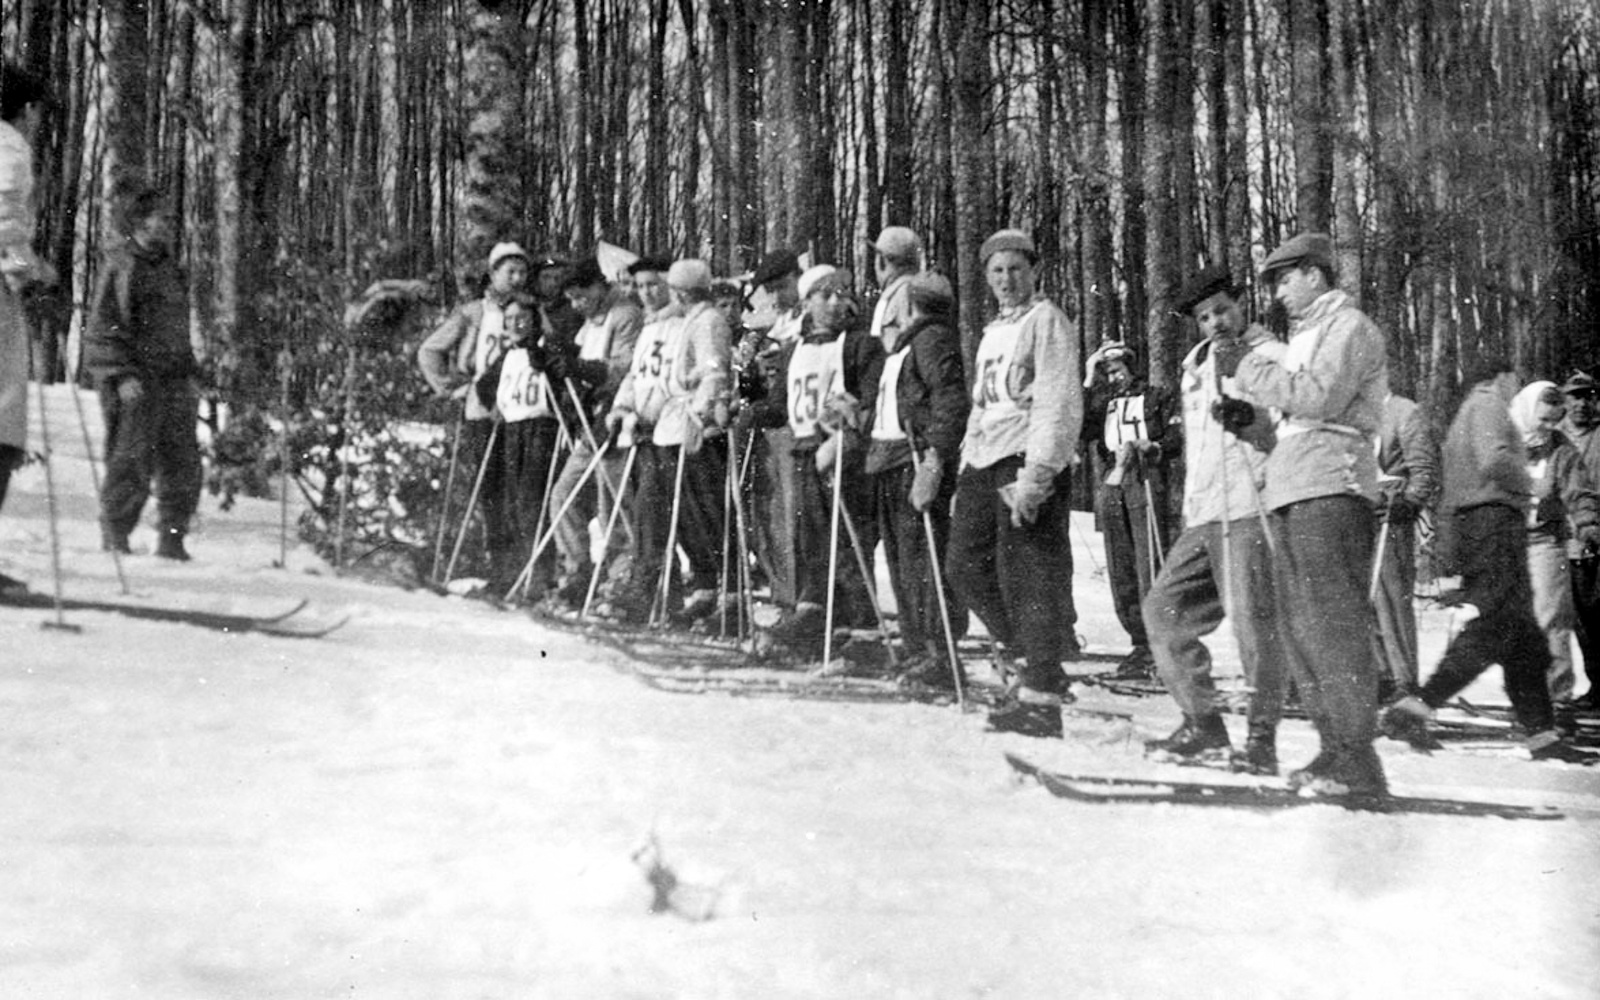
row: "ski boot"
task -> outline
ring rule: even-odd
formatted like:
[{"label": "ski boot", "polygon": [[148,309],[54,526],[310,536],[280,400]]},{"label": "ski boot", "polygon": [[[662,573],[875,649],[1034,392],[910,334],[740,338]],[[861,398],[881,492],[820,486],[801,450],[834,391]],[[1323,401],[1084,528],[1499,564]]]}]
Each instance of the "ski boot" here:
[{"label": "ski boot", "polygon": [[1128,655],[1121,660],[1113,675],[1113,679],[1120,681],[1147,681],[1155,679],[1154,660],[1147,646],[1136,646]]},{"label": "ski boot", "polygon": [[[1381,761],[1374,747],[1370,743],[1363,746],[1319,754],[1318,760],[1326,759],[1327,763],[1297,783],[1292,773],[1289,785],[1302,796],[1357,801],[1376,801],[1386,798],[1389,792]],[[1311,771],[1309,767],[1296,774]]]},{"label": "ski boot", "polygon": [[1233,772],[1264,776],[1276,776],[1279,769],[1275,746],[1275,724],[1262,722],[1251,722],[1249,726],[1246,744],[1242,751],[1234,751],[1230,758],[1230,768]]},{"label": "ski boot", "polygon": [[1145,745],[1146,754],[1154,759],[1178,762],[1198,762],[1226,755],[1231,748],[1231,742],[1222,716],[1214,712],[1205,716],[1195,717],[1186,716],[1180,726],[1164,739],[1147,741]]},{"label": "ski boot", "polygon": [[1530,736],[1525,743],[1531,760],[1536,761],[1572,763],[1589,767],[1600,763],[1600,756],[1580,749],[1563,739],[1556,730],[1552,729]]},{"label": "ski boot", "polygon": [[1062,720],[1061,707],[1076,700],[1069,691],[1049,692],[1022,686],[1004,703],[987,715],[988,731],[1014,733],[1039,738],[1062,738],[1064,731]]},{"label": "ski boot", "polygon": [[1433,709],[1415,695],[1406,695],[1387,707],[1380,712],[1378,727],[1383,736],[1406,743],[1420,752],[1427,753],[1440,748],[1441,744],[1429,731],[1427,723],[1433,717]]},{"label": "ski boot", "polygon": [[[183,562],[190,561],[191,557],[184,545],[185,532],[181,529],[175,528],[165,528],[160,533],[157,546],[154,554],[158,557],[169,560]],[[125,536],[122,543],[126,545]]]}]

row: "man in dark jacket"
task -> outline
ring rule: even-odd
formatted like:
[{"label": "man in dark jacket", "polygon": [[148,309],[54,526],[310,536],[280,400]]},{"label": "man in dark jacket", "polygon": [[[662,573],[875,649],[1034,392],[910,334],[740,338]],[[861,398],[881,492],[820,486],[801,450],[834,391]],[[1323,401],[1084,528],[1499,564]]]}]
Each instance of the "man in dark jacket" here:
[{"label": "man in dark jacket", "polygon": [[132,198],[125,216],[127,238],[105,261],[84,339],[84,365],[97,386],[106,423],[106,474],[102,492],[102,540],[106,549],[129,552],[129,537],[154,486],[159,518],[157,556],[180,561],[190,559],[183,542],[198,503],[202,482],[202,466],[196,431],[198,398],[192,381],[198,367],[190,344],[187,283],[171,247],[174,235],[172,213],[161,193],[145,191]]},{"label": "man in dark jacket", "polygon": [[[1600,556],[1579,552],[1569,560],[1571,584],[1576,616],[1576,630],[1589,684],[1587,693],[1576,702],[1579,707],[1593,710],[1600,707],[1600,626]],[[1579,371],[1574,373],[1561,388],[1569,403],[1562,429],[1569,440],[1580,452],[1588,478],[1593,483],[1600,484],[1600,384],[1587,372]]]},{"label": "man in dark jacket", "polygon": [[[946,580],[934,570],[943,567],[962,435],[970,412],[952,286],[942,274],[922,273],[908,279],[909,324],[900,330],[882,369],[864,469],[872,479],[877,522],[898,607],[901,638],[907,654],[902,680],[945,688],[953,687],[959,665],[949,663],[936,587],[944,589],[947,608],[954,603]],[[951,607],[951,625],[956,634],[964,634],[966,610]],[[936,550],[929,552],[924,512],[932,525]]]},{"label": "man in dark jacket", "polygon": [[1427,742],[1426,723],[1435,708],[1446,703],[1493,664],[1499,663],[1518,724],[1529,734],[1525,744],[1532,759],[1593,763],[1595,758],[1565,743],[1556,732],[1547,680],[1551,654],[1534,616],[1526,549],[1528,511],[1533,489],[1528,472],[1524,445],[1507,408],[1517,389],[1517,377],[1504,355],[1483,358],[1466,379],[1472,387],[1452,423],[1443,448],[1443,491],[1440,505],[1439,548],[1445,569],[1459,572],[1462,578],[1462,617],[1468,619],[1417,696],[1404,697],[1383,711],[1382,724],[1386,734],[1418,744]]}]

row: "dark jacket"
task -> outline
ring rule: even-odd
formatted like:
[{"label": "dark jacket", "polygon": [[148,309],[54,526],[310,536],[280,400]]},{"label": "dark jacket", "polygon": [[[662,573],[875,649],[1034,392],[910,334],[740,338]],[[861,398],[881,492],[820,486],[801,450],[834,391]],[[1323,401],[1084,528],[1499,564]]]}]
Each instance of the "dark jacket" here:
[{"label": "dark jacket", "polygon": [[1413,400],[1392,393],[1385,399],[1378,435],[1378,462],[1380,477],[1380,491],[1387,504],[1390,517],[1400,522],[1414,521],[1417,512],[1432,507],[1440,491],[1440,451],[1421,409]]},{"label": "dark jacket", "polygon": [[872,441],[866,469],[870,474],[910,462],[912,445],[920,449],[932,447],[943,460],[957,460],[971,405],[967,389],[959,334],[950,324],[924,315],[899,332],[892,350],[896,353],[909,347],[896,386],[896,403],[901,423],[911,442]]},{"label": "dark jacket", "polygon": [[1133,495],[1136,502],[1143,503],[1143,485],[1147,476],[1154,494],[1164,497],[1169,464],[1183,453],[1182,416],[1172,393],[1164,388],[1137,383],[1121,393],[1115,390],[1102,378],[1098,377],[1086,393],[1082,438],[1093,450],[1102,482],[1115,466],[1117,457],[1105,446],[1105,428],[1109,408],[1116,400],[1143,395],[1143,418],[1148,440],[1154,448],[1146,451],[1125,469],[1120,488]]},{"label": "dark jacket", "polygon": [[84,336],[82,365],[98,385],[114,384],[126,376],[146,380],[183,380],[197,373],[197,365],[190,341],[186,277],[172,252],[161,248],[144,248],[130,238],[106,257]]}]

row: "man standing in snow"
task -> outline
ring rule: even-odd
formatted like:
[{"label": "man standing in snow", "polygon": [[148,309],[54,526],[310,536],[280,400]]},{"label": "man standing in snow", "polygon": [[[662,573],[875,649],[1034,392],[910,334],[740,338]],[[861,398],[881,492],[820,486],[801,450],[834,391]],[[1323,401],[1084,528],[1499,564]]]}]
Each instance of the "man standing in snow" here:
[{"label": "man standing in snow", "polygon": [[1332,239],[1323,233],[1302,233],[1280,246],[1262,264],[1261,277],[1284,306],[1292,323],[1291,339],[1280,360],[1241,341],[1218,341],[1212,352],[1219,375],[1233,377],[1242,399],[1280,411],[1275,444],[1267,460],[1263,498],[1275,537],[1281,622],[1291,646],[1300,694],[1321,738],[1321,750],[1311,763],[1290,775],[1291,784],[1308,794],[1378,796],[1387,794],[1385,775],[1373,743],[1376,733],[1378,675],[1370,644],[1375,618],[1367,594],[1374,541],[1371,511],[1377,499],[1374,439],[1380,425],[1382,401],[1387,394],[1386,344],[1381,332],[1336,285]]},{"label": "man standing in snow", "polygon": [[[1577,701],[1578,707],[1593,710],[1600,707],[1600,557],[1580,552],[1570,560],[1571,583],[1576,616],[1576,630],[1589,685],[1587,693]],[[1562,388],[1568,402],[1567,415],[1561,429],[1581,454],[1590,482],[1600,484],[1600,414],[1600,385],[1588,372],[1574,372]]]},{"label": "man standing in snow", "polygon": [[1257,774],[1277,774],[1275,736],[1285,692],[1286,654],[1274,612],[1271,556],[1260,509],[1267,457],[1274,439],[1269,412],[1229,395],[1231,380],[1220,379],[1212,361],[1216,343],[1241,339],[1258,350],[1280,356],[1284,348],[1260,326],[1246,326],[1239,304],[1240,293],[1225,266],[1212,266],[1198,273],[1181,292],[1175,307],[1193,316],[1205,339],[1182,361],[1181,382],[1186,476],[1183,513],[1185,525],[1142,605],[1143,617],[1159,675],[1183,712],[1183,723],[1168,737],[1145,744],[1151,755],[1189,760],[1227,752],[1231,745],[1211,675],[1211,656],[1200,640],[1228,617],[1235,635],[1246,680],[1251,689],[1246,746],[1233,760],[1233,768]]},{"label": "man standing in snow", "polygon": [[884,229],[873,244],[875,276],[879,287],[879,296],[873,311],[870,333],[880,343],[886,354],[894,350],[900,333],[911,323],[911,309],[908,292],[910,279],[920,271],[921,240],[911,229],[901,226],[891,226]]},{"label": "man standing in snow", "polygon": [[[0,66],[0,273],[4,273],[0,288],[0,505],[3,505],[12,472],[24,463],[27,438],[27,400],[29,357],[29,335],[23,302],[34,286],[55,284],[54,269],[35,255],[32,248],[35,225],[33,198],[34,182],[31,141],[47,96],[42,83],[8,64]],[[25,583],[0,572],[0,594],[26,592]]]},{"label": "man standing in snow", "polygon": [[1482,356],[1465,380],[1472,387],[1452,423],[1443,448],[1443,491],[1440,507],[1439,550],[1447,570],[1457,570],[1462,578],[1462,609],[1471,617],[1451,642],[1438,668],[1416,695],[1402,698],[1383,712],[1385,732],[1418,743],[1435,708],[1451,699],[1493,664],[1500,663],[1517,722],[1528,735],[1525,744],[1532,759],[1593,763],[1596,758],[1565,743],[1556,731],[1547,677],[1551,661],[1549,648],[1535,618],[1527,555],[1528,507],[1533,491],[1523,441],[1508,410],[1519,383],[1507,357],[1493,353]]},{"label": "man standing in snow", "polygon": [[183,542],[202,488],[202,463],[197,437],[197,394],[192,382],[198,367],[190,344],[187,281],[173,253],[174,220],[164,196],[148,190],[133,197],[125,214],[127,240],[108,254],[83,337],[83,363],[98,387],[106,425],[106,469],[102,492],[102,537],[105,548],[128,553],[130,536],[154,484],[159,516],[157,556],[180,561],[190,559]]},{"label": "man standing in snow", "polygon": [[[512,333],[506,322],[507,307],[521,299],[528,274],[528,254],[516,243],[503,242],[495,246],[488,256],[489,284],[481,298],[462,304],[422,342],[417,355],[423,376],[437,394],[464,397],[465,417],[460,448],[466,468],[482,469],[480,493],[490,565],[491,591],[498,595],[504,593],[518,574],[527,553],[516,552],[514,521],[505,501],[505,441],[496,428],[500,419],[493,405],[500,377],[498,364],[510,345]],[[494,383],[485,394],[473,390],[474,385],[491,376]]]}]

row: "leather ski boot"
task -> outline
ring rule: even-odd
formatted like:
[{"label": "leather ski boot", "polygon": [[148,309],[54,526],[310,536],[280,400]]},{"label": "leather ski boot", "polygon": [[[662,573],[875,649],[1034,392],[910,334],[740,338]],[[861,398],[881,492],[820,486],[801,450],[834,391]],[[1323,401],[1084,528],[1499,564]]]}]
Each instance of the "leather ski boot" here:
[{"label": "leather ski boot", "polygon": [[1230,758],[1230,769],[1234,772],[1268,776],[1277,775],[1279,767],[1275,746],[1276,724],[1252,721],[1249,725],[1246,744],[1242,751],[1235,751]]},{"label": "leather ski boot", "polygon": [[1165,739],[1147,741],[1145,747],[1147,755],[1160,758],[1173,758],[1192,761],[1215,755],[1217,751],[1227,752],[1232,746],[1222,715],[1215,713],[1193,718],[1185,715],[1183,723]]}]

